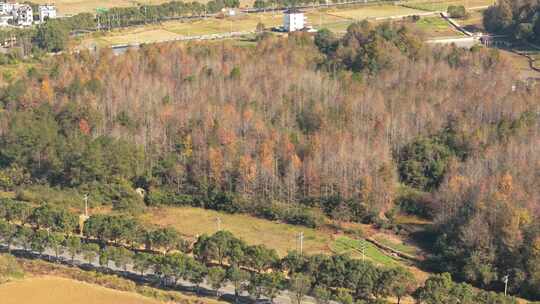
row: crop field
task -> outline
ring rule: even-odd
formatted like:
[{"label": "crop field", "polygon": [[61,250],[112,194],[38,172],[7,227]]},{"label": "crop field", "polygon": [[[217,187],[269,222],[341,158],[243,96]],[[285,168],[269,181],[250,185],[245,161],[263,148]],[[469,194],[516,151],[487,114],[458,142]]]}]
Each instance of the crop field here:
[{"label": "crop field", "polygon": [[448,6],[455,5],[462,5],[468,8],[476,8],[480,7],[489,6],[495,2],[492,0],[454,0],[450,1],[446,0],[411,0],[404,4],[408,7],[426,11],[447,11]]},{"label": "crop field", "polygon": [[[54,3],[57,7],[60,15],[72,15],[84,12],[95,12],[97,8],[129,7],[139,5],[155,5],[172,1],[170,0],[58,0],[54,1],[46,0],[34,0],[33,3],[44,4]],[[240,3],[241,7],[245,7],[252,6],[254,0],[241,0]],[[194,0],[197,2],[205,3],[209,0]],[[185,2],[191,2],[190,0]]]},{"label": "crop field", "polygon": [[399,262],[391,257],[385,254],[374,245],[366,241],[354,239],[347,237],[338,237],[332,245],[332,251],[337,254],[348,254],[353,257],[362,258],[362,247],[365,246],[364,252],[366,260],[369,260],[376,264],[386,266],[398,266]]},{"label": "crop field", "polygon": [[245,241],[249,244],[263,244],[269,247],[277,250],[278,254],[283,256],[290,250],[298,249],[298,234],[303,231],[304,239],[303,248],[304,252],[312,254],[317,253],[331,253],[329,246],[333,241],[331,233],[309,228],[260,219],[246,215],[238,214],[230,214],[198,208],[188,207],[180,207],[174,208],[170,207],[166,208],[155,209],[146,213],[142,216],[142,220],[149,224],[156,224],[160,226],[171,226],[177,229],[180,233],[193,238],[205,233],[210,234],[217,232],[217,217],[221,220],[220,228],[231,232]]},{"label": "crop field", "polygon": [[61,15],[72,15],[83,12],[94,12],[98,8],[126,7],[133,6],[139,4],[146,4],[150,5],[159,4],[169,1],[167,0],[142,0],[138,1],[128,0],[58,0],[54,1],[44,0],[34,0],[33,3],[42,4],[55,3],[58,9],[58,13]]},{"label": "crop field", "polygon": [[371,6],[352,8],[338,9],[334,9],[326,11],[326,14],[329,15],[354,20],[358,20],[380,18],[396,16],[401,16],[417,14],[423,12],[416,9],[406,7],[402,6],[392,5],[374,5],[376,6]]},{"label": "crop field", "polygon": [[[91,45],[105,46],[109,45],[137,43],[149,43],[176,39],[185,36],[194,36],[236,32],[245,32],[254,31],[259,21],[267,28],[278,26],[282,24],[283,13],[262,13],[258,14],[246,14],[223,19],[211,18],[192,21],[175,21],[165,22],[160,25],[150,25],[117,30],[101,35],[87,38],[82,41],[82,46]],[[307,24],[311,25],[316,28],[326,28],[338,32],[343,32],[354,20],[394,16],[408,15],[421,12],[413,9],[391,5],[380,5],[376,6],[358,7],[339,9],[306,11]]]},{"label": "crop field", "polygon": [[46,277],[36,277],[10,282],[0,285],[0,299],[2,304],[71,304],[75,303],[82,304],[156,304],[161,302],[150,299],[134,293],[122,292],[95,285],[64,278],[48,276]]},{"label": "crop field", "polygon": [[439,17],[424,17],[418,21],[413,24],[413,28],[414,27],[423,32],[426,36],[431,38],[434,37],[440,37],[455,36],[462,35],[462,33],[456,30],[445,20]]},{"label": "crop field", "polygon": [[386,234],[380,233],[378,233],[371,237],[374,239],[378,242],[388,247],[400,252],[408,254],[413,256],[418,254],[418,248],[411,245],[409,245],[405,243],[400,239],[399,238],[390,236]]},{"label": "crop field", "polygon": [[[120,44],[141,43],[148,43],[169,40],[173,40],[185,36],[195,36],[235,32],[253,32],[260,21],[267,28],[281,25],[283,16],[281,13],[262,13],[260,14],[248,14],[225,19],[210,18],[202,20],[190,21],[185,22],[177,21],[164,22],[162,25],[152,25],[136,27],[113,31],[100,36],[92,37],[83,40],[83,45],[94,44],[101,46]],[[346,27],[352,22],[348,19],[318,12],[308,12],[306,15],[308,23],[316,27],[331,23],[344,23]]]}]

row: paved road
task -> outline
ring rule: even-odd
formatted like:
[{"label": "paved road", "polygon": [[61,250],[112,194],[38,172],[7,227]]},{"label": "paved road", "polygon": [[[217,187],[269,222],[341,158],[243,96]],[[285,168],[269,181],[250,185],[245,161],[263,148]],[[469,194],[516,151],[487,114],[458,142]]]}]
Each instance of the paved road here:
[{"label": "paved road", "polygon": [[[90,265],[81,253],[75,256],[73,265],[71,262],[71,256],[66,252],[65,252],[58,256],[61,263],[76,266],[85,269],[93,268],[97,271],[104,268],[104,267],[99,265],[97,257]],[[130,279],[135,278],[141,279],[140,272],[133,271],[133,265],[129,264],[126,271],[115,266],[113,262],[109,262],[106,268],[114,272],[119,275]],[[231,284],[227,284],[219,290],[220,294],[222,300],[230,301],[230,302],[234,301],[234,286]],[[196,286],[188,281],[184,280],[178,280],[176,289],[181,292],[193,292],[196,290]],[[282,291],[274,300],[274,304],[292,304],[288,291]],[[199,296],[215,296],[215,292],[206,281],[200,285]],[[32,251],[32,255],[36,258],[48,261],[55,260],[55,255],[53,250],[47,249],[41,257],[36,253]],[[13,245],[12,244],[11,249],[14,254],[22,256],[24,253],[23,246]],[[152,280],[153,271],[146,271],[143,279],[148,282]],[[240,302],[252,302],[246,292],[242,292]],[[303,303],[316,303],[315,299],[311,297],[305,297]]]}]

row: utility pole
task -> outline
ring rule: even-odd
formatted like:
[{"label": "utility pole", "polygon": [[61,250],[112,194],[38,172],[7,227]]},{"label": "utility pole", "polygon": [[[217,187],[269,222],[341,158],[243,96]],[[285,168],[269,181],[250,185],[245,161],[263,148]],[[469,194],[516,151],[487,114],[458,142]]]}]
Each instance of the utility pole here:
[{"label": "utility pole", "polygon": [[85,194],[84,196],[85,208],[85,214],[84,212],[85,217],[88,217],[88,204],[89,194]]},{"label": "utility pole", "polygon": [[360,247],[362,254],[362,261],[364,264],[365,258],[365,252],[366,246],[366,242],[363,238],[360,242]]},{"label": "utility pole", "polygon": [[505,284],[504,295],[507,296],[507,289],[508,285],[509,275],[507,275],[503,277],[503,281]]},{"label": "utility pole", "polygon": [[221,219],[222,218],[218,217],[216,219],[217,226],[217,230],[220,231],[221,231]]},{"label": "utility pole", "polygon": [[302,232],[301,231],[298,235],[299,241],[299,245],[300,253],[302,256],[303,252],[303,245],[304,233]]}]

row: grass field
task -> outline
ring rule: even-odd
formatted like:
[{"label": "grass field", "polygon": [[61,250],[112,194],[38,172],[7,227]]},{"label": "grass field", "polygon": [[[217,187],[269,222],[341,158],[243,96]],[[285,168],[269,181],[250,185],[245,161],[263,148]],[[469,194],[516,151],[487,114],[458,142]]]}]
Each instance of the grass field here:
[{"label": "grass field", "polygon": [[468,8],[474,8],[478,7],[489,6],[495,2],[492,0],[450,0],[452,1],[444,0],[411,0],[404,3],[408,7],[426,11],[446,11],[449,5],[462,5]]},{"label": "grass field", "polygon": [[217,232],[217,218],[221,218],[221,229],[229,231],[241,238],[249,244],[263,244],[269,247],[277,250],[280,255],[284,255],[290,250],[298,249],[298,233],[304,232],[304,243],[303,248],[305,253],[330,253],[329,245],[333,242],[332,234],[319,230],[260,219],[246,215],[238,214],[228,214],[199,208],[185,207],[179,207],[177,208],[165,208],[155,209],[146,213],[142,216],[142,220],[149,224],[156,224],[160,226],[172,226],[185,235],[193,238],[204,233],[211,234]]},{"label": "grass field", "polygon": [[160,302],[132,293],[118,291],[91,284],[81,282],[64,278],[48,276],[44,277],[36,277],[10,282],[0,285],[0,303],[5,304],[71,304],[75,303],[80,304],[156,304]]},{"label": "grass field", "polygon": [[335,9],[327,10],[326,13],[327,15],[350,19],[353,20],[361,20],[371,18],[379,18],[395,16],[411,15],[421,13],[423,12],[415,9],[394,5],[375,5],[371,6],[353,8]]}]

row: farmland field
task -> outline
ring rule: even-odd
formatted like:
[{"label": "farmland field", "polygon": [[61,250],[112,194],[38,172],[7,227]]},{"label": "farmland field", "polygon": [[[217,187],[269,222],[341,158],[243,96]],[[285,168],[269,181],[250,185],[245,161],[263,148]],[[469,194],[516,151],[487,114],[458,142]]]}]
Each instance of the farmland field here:
[{"label": "farmland field", "polygon": [[169,1],[167,0],[142,0],[140,1],[126,0],[59,0],[53,1],[45,0],[34,0],[33,2],[38,4],[42,4],[55,3],[58,9],[58,13],[61,15],[71,15],[83,12],[94,12],[98,8],[126,7],[133,6],[139,3],[142,4],[160,4]]},{"label": "farmland field", "polygon": [[83,304],[154,304],[161,303],[134,293],[122,292],[95,285],[64,278],[46,276],[48,277],[37,277],[16,281],[10,282],[0,285],[0,297],[2,304],[70,304],[74,303]]},{"label": "farmland field", "polygon": [[[118,44],[143,43],[177,39],[183,36],[194,36],[235,32],[245,32],[254,31],[259,21],[267,28],[282,25],[283,13],[261,13],[259,14],[247,14],[223,19],[211,18],[186,22],[176,21],[165,22],[160,25],[150,25],[116,30],[101,36],[88,38],[83,41],[83,45],[94,44],[104,46]],[[311,25],[316,28],[325,27],[338,32],[345,31],[351,22],[362,19],[414,14],[421,11],[399,6],[387,5],[325,10],[314,10],[306,12],[307,24]]]},{"label": "farmland field", "polygon": [[446,11],[449,5],[462,5],[468,8],[474,8],[488,6],[495,2],[492,0],[454,0],[450,1],[446,0],[410,0],[412,1],[407,1],[406,6],[412,8],[414,8],[426,11]]},{"label": "farmland field", "polygon": [[395,16],[411,15],[423,12],[415,9],[394,5],[375,5],[373,6],[359,7],[355,8],[337,9],[328,10],[326,13],[329,15],[343,18],[347,18],[353,20],[360,20],[370,18],[379,18]]},{"label": "farmland field", "polygon": [[397,261],[381,252],[375,245],[366,241],[360,240],[352,239],[348,237],[339,237],[332,245],[332,250],[337,254],[348,254],[354,257],[362,258],[362,246],[365,246],[364,252],[366,260],[370,260],[376,264],[387,266],[398,266],[399,264]]},{"label": "farmland field", "polygon": [[443,19],[439,17],[425,17],[420,19],[420,20],[413,24],[413,26],[423,32],[429,37],[441,37],[462,35],[462,33],[454,29],[448,22]]},{"label": "farmland field", "polygon": [[[58,0],[54,1],[44,0],[36,0],[32,3],[43,4],[53,3],[57,6],[59,15],[72,15],[84,12],[95,12],[97,8],[129,7],[139,5],[154,5],[172,1],[170,0]],[[240,3],[243,7],[252,5],[253,1],[251,0],[241,0]],[[196,0],[196,2],[206,3],[209,0]]]},{"label": "farmland field", "polygon": [[402,240],[396,237],[393,237],[386,234],[380,233],[378,233],[371,237],[374,239],[378,242],[394,250],[411,255],[413,255],[413,256],[418,254],[418,248],[415,247],[404,243]]}]

